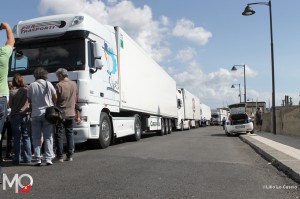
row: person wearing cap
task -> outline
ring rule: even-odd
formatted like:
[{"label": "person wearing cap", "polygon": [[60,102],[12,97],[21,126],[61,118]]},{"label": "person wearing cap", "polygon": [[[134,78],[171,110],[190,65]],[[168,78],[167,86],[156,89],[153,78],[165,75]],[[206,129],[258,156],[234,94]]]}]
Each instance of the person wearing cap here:
[{"label": "person wearing cap", "polygon": [[[75,107],[76,101],[77,88],[76,83],[68,78],[68,72],[65,68],[60,68],[56,71],[56,75],[59,82],[55,85],[57,96],[57,100],[56,104],[59,108],[63,110],[65,114],[65,122],[59,122],[56,126],[55,138],[56,144],[56,161],[60,162],[67,161],[73,161],[74,145],[74,137],[73,128],[75,120],[76,111]],[[66,159],[63,161],[63,134],[66,134],[67,148]]]}]

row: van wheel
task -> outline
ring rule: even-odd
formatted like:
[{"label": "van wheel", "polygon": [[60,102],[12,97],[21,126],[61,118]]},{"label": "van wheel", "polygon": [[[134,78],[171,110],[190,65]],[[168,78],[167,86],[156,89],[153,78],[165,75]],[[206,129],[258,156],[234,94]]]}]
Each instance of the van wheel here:
[{"label": "van wheel", "polygon": [[225,135],[229,137],[230,136],[230,132],[229,134],[228,132],[225,128]]},{"label": "van wheel", "polygon": [[250,130],[250,134],[254,134],[254,128],[251,132]]},{"label": "van wheel", "polygon": [[134,124],[134,133],[133,137],[134,141],[139,141],[141,139],[142,131],[141,124],[141,120],[139,116],[140,115],[135,114],[137,115],[134,115],[135,119]]}]

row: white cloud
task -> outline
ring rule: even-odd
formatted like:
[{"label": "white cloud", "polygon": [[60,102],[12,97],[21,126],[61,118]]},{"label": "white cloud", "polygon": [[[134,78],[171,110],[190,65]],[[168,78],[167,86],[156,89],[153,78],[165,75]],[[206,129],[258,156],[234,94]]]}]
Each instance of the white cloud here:
[{"label": "white cloud", "polygon": [[169,21],[168,17],[164,16],[161,16],[160,20],[161,18],[161,22],[164,26],[168,26],[169,25]]},{"label": "white cloud", "polygon": [[168,18],[166,16],[162,16],[159,21],[155,21],[152,16],[152,11],[150,7],[146,5],[140,8],[135,6],[131,1],[120,1],[108,0],[108,6],[103,1],[93,0],[40,0],[39,10],[43,14],[55,13],[53,14],[69,13],[84,12],[95,18],[102,23],[121,27],[149,54],[157,61],[159,62],[166,56],[170,54],[171,50],[166,46],[162,46],[162,42],[167,35]]},{"label": "white cloud", "polygon": [[195,24],[191,21],[187,19],[183,18],[179,20],[178,20],[174,29],[173,30],[173,35],[180,37],[182,37],[188,40],[196,43],[199,45],[205,45],[212,36],[212,33],[206,30],[202,27],[195,27]]},{"label": "white cloud", "polygon": [[[243,73],[234,73],[227,69],[221,68],[217,71],[208,73],[207,74],[202,71],[200,65],[196,62],[190,62],[190,64],[186,70],[182,72],[173,75],[173,76],[177,83],[178,87],[182,87],[185,88],[199,97],[201,102],[215,108],[223,106],[227,106],[228,104],[237,103],[239,102],[239,93],[238,89],[231,88],[231,86],[234,82],[235,79],[243,77]],[[253,90],[247,92],[253,96],[259,96],[257,92]],[[243,89],[241,86],[242,102],[243,100]],[[253,70],[248,66],[249,71]]]},{"label": "white cloud", "polygon": [[187,62],[193,60],[194,58],[197,54],[196,50],[194,48],[188,47],[187,48],[179,50],[176,56],[176,59],[184,63],[185,62]]},{"label": "white cloud", "polygon": [[113,5],[117,3],[119,1],[117,0],[107,0],[107,2],[109,5]]},{"label": "white cloud", "polygon": [[[235,78],[240,78],[242,77],[243,79],[244,75],[244,72],[243,67],[237,67],[239,66],[235,67],[238,69],[236,71],[232,71],[234,79]],[[257,74],[257,72],[253,70],[247,65],[244,66],[246,66],[245,68],[246,78],[251,77],[255,77]]]}]

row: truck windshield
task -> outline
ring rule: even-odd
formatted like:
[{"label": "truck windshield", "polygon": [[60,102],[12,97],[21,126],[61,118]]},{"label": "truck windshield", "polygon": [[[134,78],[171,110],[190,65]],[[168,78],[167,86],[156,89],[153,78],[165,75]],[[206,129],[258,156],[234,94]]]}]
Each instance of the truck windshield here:
[{"label": "truck windshield", "polygon": [[212,114],[211,116],[214,118],[218,118],[220,116],[217,114]]},{"label": "truck windshield", "polygon": [[14,50],[10,63],[9,76],[13,76],[16,72],[25,75],[32,74],[33,70],[37,67],[43,67],[49,72],[55,72],[59,68],[63,67],[70,71],[75,70],[83,70],[85,62],[85,44],[84,39],[77,39],[75,40],[68,40],[52,42],[28,43],[17,46]]}]

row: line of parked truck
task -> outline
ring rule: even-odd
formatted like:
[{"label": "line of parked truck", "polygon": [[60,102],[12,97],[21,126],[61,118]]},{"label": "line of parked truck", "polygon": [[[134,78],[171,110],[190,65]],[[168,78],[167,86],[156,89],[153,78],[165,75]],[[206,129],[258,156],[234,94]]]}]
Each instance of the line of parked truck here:
[{"label": "line of parked truck", "polygon": [[180,130],[194,128],[204,124],[209,124],[210,118],[210,107],[200,103],[199,98],[183,88],[177,89],[175,80],[169,75],[148,55],[127,34],[122,28],[104,25],[84,13],[56,15],[20,21],[13,29],[16,40],[14,52],[10,62],[9,74],[10,78],[16,73],[22,74],[28,83],[34,82],[33,69],[41,66],[49,71],[48,80],[54,84],[58,82],[54,72],[59,68],[66,68],[69,72],[69,78],[76,82],[78,91],[77,98],[77,103],[81,108],[81,123],[75,126],[74,131],[76,143],[88,141],[91,146],[98,148],[106,148],[117,138],[128,136],[137,141],[141,139],[141,135],[146,132],[157,132],[160,136],[169,134],[174,130]]}]

